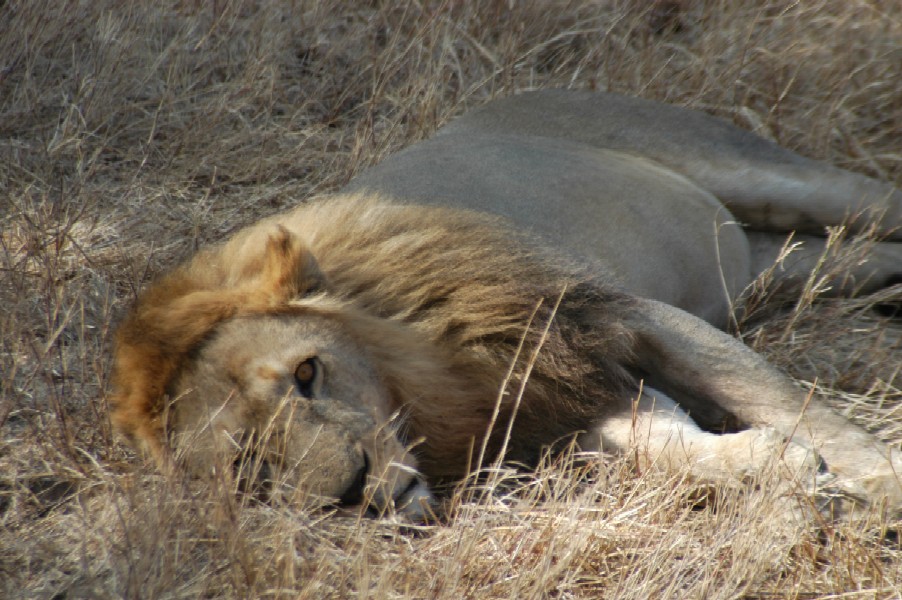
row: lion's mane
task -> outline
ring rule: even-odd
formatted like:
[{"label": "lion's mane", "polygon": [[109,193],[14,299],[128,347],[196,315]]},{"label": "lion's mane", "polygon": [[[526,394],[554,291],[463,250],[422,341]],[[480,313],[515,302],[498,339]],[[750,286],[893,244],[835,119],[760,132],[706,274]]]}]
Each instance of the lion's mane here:
[{"label": "lion's mane", "polygon": [[118,330],[112,405],[114,423],[164,463],[167,455],[165,409],[170,386],[201,343],[225,320],[247,314],[301,314],[309,311],[336,320],[365,348],[405,423],[405,437],[416,446],[422,472],[433,481],[460,478],[470,466],[494,417],[495,426],[488,438],[488,459],[495,459],[513,417],[513,426],[505,459],[534,464],[543,448],[568,437],[604,415],[604,406],[635,384],[624,366],[630,363],[631,336],[615,316],[631,299],[581,266],[568,262],[503,222],[484,215],[440,208],[398,205],[373,196],[349,195],[315,201],[242,230],[222,246],[211,247],[149,286]]}]

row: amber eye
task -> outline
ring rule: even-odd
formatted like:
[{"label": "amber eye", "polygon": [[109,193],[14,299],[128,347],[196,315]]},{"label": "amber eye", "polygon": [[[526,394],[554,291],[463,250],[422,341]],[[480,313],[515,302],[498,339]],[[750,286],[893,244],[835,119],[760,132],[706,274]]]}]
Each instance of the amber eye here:
[{"label": "amber eye", "polygon": [[298,364],[294,374],[296,383],[300,394],[307,398],[313,397],[314,393],[314,389],[319,371],[318,361],[315,357],[311,357]]}]

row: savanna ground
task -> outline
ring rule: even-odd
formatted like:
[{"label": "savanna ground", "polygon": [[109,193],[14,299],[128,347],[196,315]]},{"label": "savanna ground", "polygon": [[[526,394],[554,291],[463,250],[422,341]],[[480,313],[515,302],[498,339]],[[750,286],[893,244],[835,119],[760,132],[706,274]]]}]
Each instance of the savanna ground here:
[{"label": "savanna ground", "polygon": [[[898,0],[731,1],[409,2],[97,1],[0,0],[0,581],[0,596],[7,598],[199,597],[580,598],[878,598],[902,596],[902,551],[877,516],[864,524],[811,527],[787,523],[764,487],[723,492],[703,506],[693,502],[693,485],[676,475],[637,473],[628,460],[573,471],[554,464],[527,478],[511,479],[486,496],[461,494],[448,523],[411,530],[395,519],[361,519],[253,503],[228,491],[165,481],[113,437],[106,414],[112,329],[139,289],[156,273],[248,222],[343,185],[354,173],[432,132],[455,115],[494,98],[533,88],[568,87],[617,91],[706,110],[813,157],[902,185],[902,6]],[[845,413],[892,443],[902,441],[901,328],[872,308],[900,290],[865,299],[817,302],[817,277],[807,291],[786,294],[767,286],[752,299],[751,318],[741,326],[744,339]],[[825,262],[828,270],[865,256],[868,242],[852,240]]]}]

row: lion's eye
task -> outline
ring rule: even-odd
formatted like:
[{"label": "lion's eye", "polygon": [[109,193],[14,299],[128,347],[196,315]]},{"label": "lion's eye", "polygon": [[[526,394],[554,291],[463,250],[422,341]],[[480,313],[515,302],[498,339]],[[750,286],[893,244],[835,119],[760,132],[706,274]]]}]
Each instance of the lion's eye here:
[{"label": "lion's eye", "polygon": [[312,398],[315,392],[319,370],[318,359],[315,357],[311,357],[298,364],[294,373],[296,384],[301,395],[307,398]]}]

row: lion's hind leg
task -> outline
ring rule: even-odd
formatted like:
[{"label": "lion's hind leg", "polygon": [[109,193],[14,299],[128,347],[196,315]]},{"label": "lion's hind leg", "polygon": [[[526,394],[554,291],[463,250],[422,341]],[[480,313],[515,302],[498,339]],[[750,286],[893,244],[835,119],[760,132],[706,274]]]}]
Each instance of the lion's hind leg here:
[{"label": "lion's hind leg", "polygon": [[779,469],[781,479],[798,486],[800,490],[808,492],[820,489],[832,479],[816,452],[797,442],[788,441],[773,428],[753,428],[735,433],[716,434],[701,429],[670,397],[647,386],[636,400],[624,403],[617,412],[600,420],[592,430],[583,434],[578,441],[585,451],[635,452],[640,468],[658,468],[668,471],[684,471],[700,483],[716,485],[741,483],[758,479],[774,468]]},{"label": "lion's hind leg", "polygon": [[[747,231],[752,257],[752,274],[769,272],[774,281],[793,289],[800,289],[816,280],[823,296],[847,296],[873,293],[902,282],[902,242],[877,241],[859,238],[841,244],[842,236],[834,239],[798,234],[788,238],[786,234],[754,231]],[[901,300],[890,300],[897,305]]]}]

